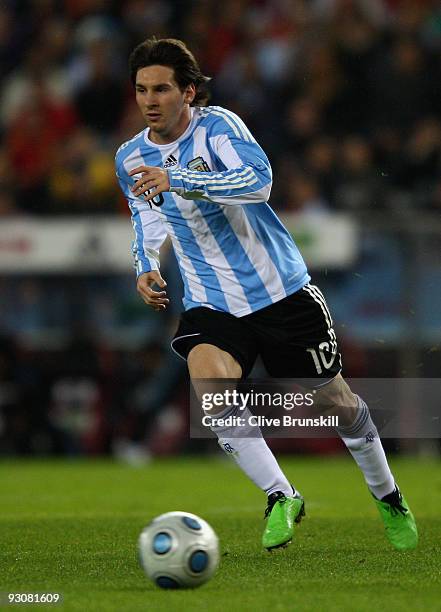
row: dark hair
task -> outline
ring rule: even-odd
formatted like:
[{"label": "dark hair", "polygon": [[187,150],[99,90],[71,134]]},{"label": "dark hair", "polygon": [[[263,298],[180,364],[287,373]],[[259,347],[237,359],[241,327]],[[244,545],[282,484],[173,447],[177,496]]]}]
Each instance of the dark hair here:
[{"label": "dark hair", "polygon": [[182,91],[190,84],[194,84],[197,92],[191,106],[204,106],[207,102],[209,98],[209,93],[207,87],[207,83],[212,79],[203,75],[195,58],[191,52],[181,40],[169,38],[165,39],[158,39],[152,37],[139,44],[132,52],[129,58],[129,65],[131,81],[135,86],[137,72],[142,68],[153,65],[159,65],[166,66],[174,70],[174,79]]}]

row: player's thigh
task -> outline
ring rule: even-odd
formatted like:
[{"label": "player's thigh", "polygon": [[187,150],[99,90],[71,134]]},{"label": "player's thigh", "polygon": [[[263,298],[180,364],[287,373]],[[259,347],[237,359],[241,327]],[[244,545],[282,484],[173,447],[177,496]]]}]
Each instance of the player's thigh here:
[{"label": "player's thigh", "polygon": [[229,352],[225,351],[214,345],[206,343],[201,343],[192,348],[188,355],[187,362],[191,379],[216,379],[223,378],[240,379],[242,375],[242,368],[238,362]]},{"label": "player's thigh", "polygon": [[188,362],[191,378],[245,378],[251,370],[257,356],[257,348],[252,337],[244,326],[241,320],[228,313],[216,311],[202,306],[183,313],[176,334],[172,341],[172,348]]},{"label": "player's thigh", "polygon": [[[206,343],[200,343],[190,350],[187,360],[192,385],[197,398],[202,403],[203,398],[209,396],[225,394],[226,391],[232,392],[237,388],[237,383],[240,379],[242,375],[242,368],[236,359],[229,353],[214,345]],[[229,406],[220,401],[215,406],[211,408],[210,414],[217,414],[222,412]]]}]

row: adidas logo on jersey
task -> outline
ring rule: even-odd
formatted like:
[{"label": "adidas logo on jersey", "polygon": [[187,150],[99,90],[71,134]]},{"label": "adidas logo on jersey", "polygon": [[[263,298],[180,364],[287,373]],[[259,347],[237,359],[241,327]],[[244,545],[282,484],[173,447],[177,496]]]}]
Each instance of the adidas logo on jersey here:
[{"label": "adidas logo on jersey", "polygon": [[163,167],[166,168],[168,168],[177,165],[177,160],[173,155],[169,155],[167,159],[165,161]]}]

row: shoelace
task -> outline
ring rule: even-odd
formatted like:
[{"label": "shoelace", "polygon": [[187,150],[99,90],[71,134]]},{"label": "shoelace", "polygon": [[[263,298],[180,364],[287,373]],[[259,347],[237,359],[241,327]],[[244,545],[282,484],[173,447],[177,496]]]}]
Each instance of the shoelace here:
[{"label": "shoelace", "polygon": [[278,494],[276,493],[271,495],[270,495],[268,499],[268,503],[267,507],[265,511],[264,518],[267,518],[270,514],[276,502],[286,503],[286,496],[282,493]]},{"label": "shoelace", "polygon": [[407,510],[400,502],[395,505],[390,505],[390,512],[393,516],[397,516],[400,512],[404,517],[407,513]]},{"label": "shoelace", "polygon": [[389,510],[392,516],[397,516],[400,512],[404,517],[408,511],[402,504],[402,497],[400,492],[396,490],[394,497],[397,498],[386,502],[389,506]]}]

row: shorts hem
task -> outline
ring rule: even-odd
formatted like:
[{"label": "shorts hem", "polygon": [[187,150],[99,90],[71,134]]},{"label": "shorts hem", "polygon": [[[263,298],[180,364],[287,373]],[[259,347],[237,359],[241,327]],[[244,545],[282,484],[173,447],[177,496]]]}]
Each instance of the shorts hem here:
[{"label": "shorts hem", "polygon": [[196,332],[198,333],[189,334],[176,337],[171,340],[170,344],[171,348],[175,354],[179,356],[183,360],[187,361],[187,358],[185,357],[177,350],[173,346],[176,341],[182,340],[182,339],[191,337],[200,336],[201,334],[200,332]]},{"label": "shorts hem", "polygon": [[317,385],[315,385],[311,388],[315,389],[319,389],[323,388],[329,384],[341,373],[342,369],[341,367],[332,377],[325,379],[327,380],[319,379],[322,381]]}]

